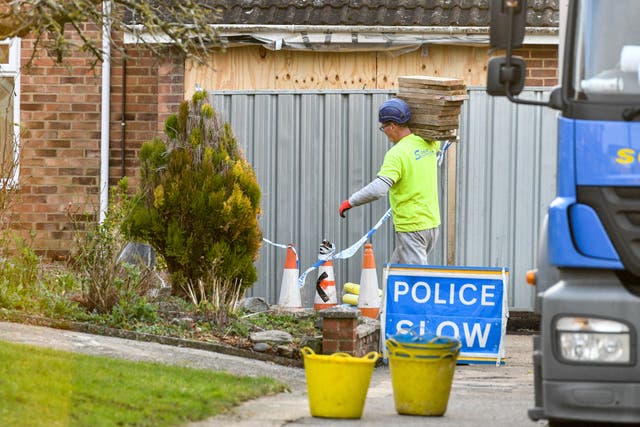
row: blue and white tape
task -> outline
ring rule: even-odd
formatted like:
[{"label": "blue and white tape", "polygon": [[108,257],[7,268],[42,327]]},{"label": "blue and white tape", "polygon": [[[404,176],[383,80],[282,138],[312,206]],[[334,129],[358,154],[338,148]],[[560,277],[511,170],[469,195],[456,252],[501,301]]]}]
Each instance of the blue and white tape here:
[{"label": "blue and white tape", "polygon": [[268,244],[272,246],[284,249],[288,249],[290,246],[293,251],[295,255],[296,259],[296,265],[300,266],[299,265],[299,259],[298,254],[293,244],[289,244],[287,245],[273,242],[265,238],[261,239]]},{"label": "blue and white tape", "polygon": [[[387,221],[391,217],[392,213],[390,208],[368,232],[352,245],[343,251],[336,253],[334,251],[324,254],[310,267],[306,269],[298,279],[298,287],[301,288],[304,286],[306,277],[310,272],[318,268],[328,260],[349,258],[355,254],[373,235],[383,223]],[[437,163],[439,167],[442,163],[448,149],[452,145],[452,141],[446,140],[437,154]],[[265,238],[262,238],[265,242],[274,246],[287,249],[290,245],[285,245],[272,242]],[[298,262],[298,255],[296,251],[296,259]],[[295,247],[292,247],[295,253]]]},{"label": "blue and white tape", "polygon": [[389,209],[368,232],[352,245],[346,249],[337,253],[326,254],[309,268],[305,270],[303,274],[298,279],[298,287],[302,289],[307,275],[312,271],[319,267],[328,260],[349,258],[355,254],[361,246],[363,246],[366,241],[370,239],[380,226],[391,217],[391,209]]},{"label": "blue and white tape", "polygon": [[447,149],[452,145],[452,141],[447,140],[441,148],[437,154],[437,163],[440,167],[445,157]]}]

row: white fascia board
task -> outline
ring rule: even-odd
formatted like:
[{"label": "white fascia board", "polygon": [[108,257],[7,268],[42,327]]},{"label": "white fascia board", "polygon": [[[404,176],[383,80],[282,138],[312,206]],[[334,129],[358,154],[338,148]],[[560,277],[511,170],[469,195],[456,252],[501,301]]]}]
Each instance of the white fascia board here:
[{"label": "white fascia board", "polygon": [[[366,50],[372,47],[393,49],[401,46],[426,44],[458,44],[483,46],[489,43],[489,27],[428,27],[334,26],[276,25],[267,26],[245,25],[215,25],[221,44],[234,45],[234,39],[242,37],[252,37],[256,43],[275,50],[287,48],[304,49],[310,46],[322,46],[329,51],[332,44],[346,50],[349,45],[351,50]],[[124,39],[125,44],[151,43],[171,44],[169,36],[144,32],[140,26],[132,26],[125,32]],[[523,44],[540,45],[558,45],[558,28],[528,28]],[[237,44],[245,44],[248,42],[244,41]]]}]

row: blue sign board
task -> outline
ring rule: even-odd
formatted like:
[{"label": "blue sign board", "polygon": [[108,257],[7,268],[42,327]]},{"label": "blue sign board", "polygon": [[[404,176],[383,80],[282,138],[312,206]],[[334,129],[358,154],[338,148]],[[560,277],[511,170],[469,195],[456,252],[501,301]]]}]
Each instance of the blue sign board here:
[{"label": "blue sign board", "polygon": [[420,334],[431,334],[458,338],[462,345],[458,362],[479,363],[494,362],[499,363],[504,356],[504,341],[508,311],[505,291],[509,270],[500,268],[452,267],[401,265],[392,264],[385,270],[386,276],[383,310],[383,326],[385,337],[388,338],[400,332],[412,330]]}]

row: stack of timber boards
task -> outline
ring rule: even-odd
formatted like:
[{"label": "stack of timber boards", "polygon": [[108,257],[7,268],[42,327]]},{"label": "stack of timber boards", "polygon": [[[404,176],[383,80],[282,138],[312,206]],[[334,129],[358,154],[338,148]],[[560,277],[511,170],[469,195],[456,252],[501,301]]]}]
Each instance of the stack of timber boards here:
[{"label": "stack of timber boards", "polygon": [[406,76],[398,78],[399,86],[397,96],[408,104],[412,112],[412,118],[409,123],[410,130],[424,139],[433,140],[455,140],[459,122],[460,109],[464,100],[469,99],[463,79],[429,76]]}]

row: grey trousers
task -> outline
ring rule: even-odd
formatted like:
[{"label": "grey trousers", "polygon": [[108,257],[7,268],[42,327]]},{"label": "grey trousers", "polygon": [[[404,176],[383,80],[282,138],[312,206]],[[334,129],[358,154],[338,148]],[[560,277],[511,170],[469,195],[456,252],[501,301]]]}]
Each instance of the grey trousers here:
[{"label": "grey trousers", "polygon": [[391,256],[390,263],[397,264],[405,264],[428,265],[427,256],[434,247],[439,235],[439,228],[434,228],[413,232],[395,232],[395,249]]}]

